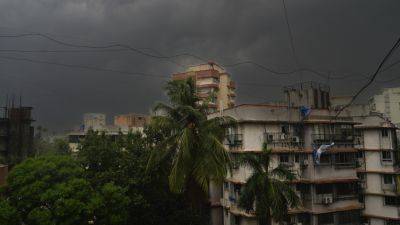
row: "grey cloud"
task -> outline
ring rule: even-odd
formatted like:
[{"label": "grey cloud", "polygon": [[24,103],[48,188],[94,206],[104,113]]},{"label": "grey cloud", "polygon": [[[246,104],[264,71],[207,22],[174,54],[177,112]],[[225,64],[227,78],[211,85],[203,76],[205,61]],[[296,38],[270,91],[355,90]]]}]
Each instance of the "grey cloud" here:
[{"label": "grey cloud", "polygon": [[[0,0],[0,34],[42,32],[69,42],[94,45],[115,42],[125,43],[140,48],[151,48],[168,55],[189,52],[217,62],[229,64],[246,59],[254,60],[276,70],[287,71],[294,69],[294,61],[291,53],[281,0],[185,0],[23,0]],[[326,1],[311,0],[307,1],[286,0],[296,50],[301,66],[332,73],[332,76],[341,76],[346,73],[371,74],[379,61],[400,33],[398,8],[400,4],[397,0],[379,1],[348,0]],[[162,90],[165,80],[119,74],[12,61],[0,59],[0,104],[6,93],[24,94],[24,103],[34,106],[38,123],[55,130],[67,129],[80,122],[82,112],[106,112],[110,118],[114,113],[137,112],[147,112],[155,101],[166,100]],[[305,72],[291,76],[277,76],[249,65],[227,69],[238,83],[238,102],[263,102],[281,98],[280,87],[245,86],[240,83],[276,84],[283,85],[309,80],[329,82],[335,94],[352,94],[362,83],[357,76],[346,80],[327,80]],[[183,69],[168,61],[150,58],[131,52],[101,53],[23,53],[0,53],[4,55],[73,64],[77,64],[129,71],[157,74],[168,77],[172,73]],[[15,39],[0,39],[0,49],[70,49],[36,37]],[[387,84],[376,84],[370,87],[362,99],[388,85],[400,85],[399,81]],[[397,76],[398,67],[380,75],[382,80]],[[194,64],[200,61],[189,57],[173,59],[185,64]],[[393,60],[400,57],[397,53]]]}]

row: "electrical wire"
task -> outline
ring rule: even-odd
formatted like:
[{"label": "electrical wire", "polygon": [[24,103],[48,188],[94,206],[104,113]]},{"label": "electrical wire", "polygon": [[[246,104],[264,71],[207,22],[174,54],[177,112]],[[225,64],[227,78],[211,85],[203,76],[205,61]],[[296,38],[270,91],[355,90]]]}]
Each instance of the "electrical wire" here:
[{"label": "electrical wire", "polygon": [[296,68],[300,73],[300,82],[302,79],[302,74],[300,69],[299,71],[299,61],[296,53],[292,31],[289,20],[285,0],[282,0],[283,7],[284,11],[284,15],[288,31],[290,42],[291,49],[293,56]]},{"label": "electrical wire", "polygon": [[[49,35],[41,33],[25,33],[21,34],[4,34],[0,35],[0,38],[15,38],[32,37],[37,36],[46,39],[50,41],[67,47],[96,49],[96,51],[120,51],[124,49],[138,53],[143,55],[149,57],[160,59],[165,59],[181,67],[187,66],[172,60],[174,58],[188,56],[198,60],[204,63],[209,62],[205,58],[188,52],[172,55],[164,55],[157,51],[151,48],[135,48],[129,45],[125,44],[117,43],[113,43],[105,45],[90,45],[76,44],[68,42],[63,41],[55,38]],[[298,72],[310,72],[318,76],[323,78],[327,78],[327,74],[318,71],[310,68],[298,68],[294,70],[285,72],[281,72],[265,66],[251,60],[247,60],[239,62],[225,65],[221,64],[222,66],[227,67],[236,67],[241,65],[248,64],[255,66],[265,71],[278,75],[290,75],[294,74]],[[37,50],[39,52],[45,53],[66,52],[86,52],[81,50]],[[36,52],[36,50],[25,50],[4,49],[0,51],[1,52],[12,52],[27,53]],[[142,49],[150,49],[157,54],[150,54]],[[340,77],[331,77],[331,79],[343,79],[352,75]],[[120,49],[111,49],[116,47]]]},{"label": "electrical wire", "polygon": [[0,56],[1,59],[4,59],[16,61],[22,61],[39,64],[45,64],[58,66],[72,68],[76,68],[90,70],[105,72],[110,72],[124,74],[136,76],[147,77],[153,77],[165,79],[169,79],[168,77],[160,75],[144,73],[140,72],[135,72],[123,71],[119,70],[96,67],[84,65],[74,64],[70,64],[54,62],[51,61],[37,60],[26,58],[15,57],[5,56]]},{"label": "electrical wire", "polygon": [[400,44],[400,38],[398,38],[398,39],[393,46],[380,63],[374,74],[371,76],[369,81],[359,89],[356,93],[352,98],[351,101],[342,107],[340,109],[336,114],[335,116],[335,120],[338,117],[343,110],[353,104],[353,103],[356,99],[366,88],[372,84],[379,73],[381,69],[385,63],[391,56],[396,49],[397,49]]}]

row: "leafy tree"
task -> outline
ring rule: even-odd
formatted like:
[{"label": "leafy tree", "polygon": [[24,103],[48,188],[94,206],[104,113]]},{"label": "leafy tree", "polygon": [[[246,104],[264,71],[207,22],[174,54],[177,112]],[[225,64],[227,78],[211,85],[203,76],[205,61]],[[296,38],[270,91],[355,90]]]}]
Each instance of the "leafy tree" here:
[{"label": "leafy tree", "polygon": [[192,78],[182,81],[171,81],[167,83],[166,90],[171,105],[160,103],[153,110],[161,115],[152,117],[148,130],[155,146],[150,157],[148,167],[150,168],[165,163],[170,166],[169,171],[169,186],[171,190],[176,193],[186,193],[193,203],[206,200],[210,181],[221,182],[226,176],[230,163],[229,155],[222,144],[225,134],[225,130],[222,125],[226,118],[221,118],[207,119],[207,100],[202,104],[198,103],[202,100],[197,97],[195,84]]},{"label": "leafy tree", "polygon": [[[8,183],[3,194],[7,199],[11,206],[17,210],[20,220],[19,224],[41,225],[45,224],[58,225],[71,225],[88,224],[90,220],[95,224],[123,224],[127,219],[127,215],[126,207],[130,201],[125,196],[124,190],[110,183],[100,187],[99,191],[93,188],[89,182],[84,179],[84,170],[73,158],[66,156],[48,156],[44,157],[34,158],[29,159],[18,165],[12,170],[7,179]],[[119,211],[109,211],[106,216],[102,211],[102,206],[112,206]]]},{"label": "leafy tree", "polygon": [[[104,132],[100,132],[89,130],[79,148],[78,155],[78,159],[82,167],[85,168],[85,176],[92,184],[94,186],[102,185],[109,182],[113,182],[120,185],[126,181],[126,176],[123,176],[122,171],[124,165],[127,158],[127,153],[123,150],[123,146],[120,144],[110,136],[105,134]],[[123,137],[121,134],[119,138]]]},{"label": "leafy tree", "polygon": [[0,224],[5,225],[15,225],[19,224],[20,219],[17,210],[12,206],[11,206],[7,200],[0,200]]},{"label": "leafy tree", "polygon": [[263,146],[263,150],[261,154],[247,154],[240,158],[240,164],[252,168],[252,175],[248,178],[240,195],[239,206],[247,210],[252,210],[255,202],[255,211],[259,225],[269,225],[272,223],[272,219],[278,222],[283,222],[287,218],[288,212],[288,208],[295,208],[300,204],[300,200],[295,191],[292,187],[289,182],[295,179],[295,175],[290,171],[281,165],[271,170],[270,162],[271,158],[271,150],[266,148],[267,146],[264,142]]},{"label": "leafy tree", "polygon": [[[85,171],[87,180],[95,187],[104,183],[111,182],[116,184],[126,190],[126,196],[130,199],[129,204],[126,208],[128,211],[128,224],[145,225],[184,225],[188,224],[197,225],[203,225],[206,219],[197,212],[187,207],[183,195],[171,193],[168,188],[168,181],[167,174],[163,168],[154,169],[146,172],[146,168],[152,144],[150,134],[146,130],[146,134],[129,132],[126,136],[121,134],[113,138],[101,133],[95,132],[89,132],[86,136],[85,140],[81,143],[80,150],[78,154],[78,160],[86,170]],[[106,207],[102,207],[101,214],[109,214],[109,210],[120,210],[115,206],[110,205]],[[100,196],[103,198],[108,195],[105,191],[110,189],[106,188]],[[110,223],[110,220],[101,220]]]}]

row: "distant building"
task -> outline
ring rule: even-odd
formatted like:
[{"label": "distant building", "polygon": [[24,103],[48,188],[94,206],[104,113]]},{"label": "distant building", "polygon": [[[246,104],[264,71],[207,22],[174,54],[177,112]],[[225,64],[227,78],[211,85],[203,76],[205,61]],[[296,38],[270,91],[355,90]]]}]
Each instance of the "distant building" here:
[{"label": "distant building", "polygon": [[32,125],[33,120],[31,116],[32,107],[4,107],[0,116],[0,155],[3,161],[9,164],[13,164],[21,161],[25,159],[25,158],[34,154],[33,141],[34,133],[34,129]]},{"label": "distant building", "polygon": [[188,77],[193,77],[196,83],[197,93],[202,100],[201,102],[205,100],[209,100],[208,104],[210,113],[229,108],[235,106],[235,83],[231,79],[230,75],[225,71],[225,69],[213,62],[208,63],[189,67],[187,71],[181,73],[177,73],[172,75],[172,79],[176,80],[180,80],[190,78]]},{"label": "distant building", "polygon": [[114,125],[118,127],[129,129],[130,128],[139,127],[143,127],[149,122],[150,118],[149,116],[145,115],[138,114],[132,113],[128,113],[130,114],[116,115],[114,118]]},{"label": "distant building", "polygon": [[101,130],[105,128],[106,126],[106,115],[101,113],[85,113],[84,116],[84,130],[86,131],[91,129],[96,130]]},{"label": "distant building", "polygon": [[380,94],[377,94],[370,98],[370,102],[369,100],[370,106],[372,111],[382,113],[387,117],[395,124],[399,127],[400,127],[400,87],[395,87],[397,88],[384,88],[381,92]]},{"label": "distant building", "polygon": [[92,130],[96,131],[103,132],[108,136],[112,138],[116,138],[121,133],[126,134],[130,131],[134,132],[138,131],[142,133],[144,125],[149,121],[149,116],[131,113],[123,115],[118,115],[114,117],[114,125],[106,125],[106,115],[99,113],[84,113],[83,124],[84,122],[83,128],[69,133],[68,136],[69,147],[71,148],[72,152],[77,152],[80,141],[84,139],[86,135],[87,131]]}]

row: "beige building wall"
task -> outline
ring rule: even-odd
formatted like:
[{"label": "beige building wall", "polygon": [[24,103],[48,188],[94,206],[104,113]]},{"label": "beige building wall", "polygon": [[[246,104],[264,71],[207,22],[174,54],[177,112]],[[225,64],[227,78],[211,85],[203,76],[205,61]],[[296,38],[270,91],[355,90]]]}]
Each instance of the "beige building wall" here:
[{"label": "beige building wall", "polygon": [[373,111],[382,113],[389,118],[392,122],[398,126],[400,125],[400,87],[395,87],[397,88],[384,88],[381,92],[381,93],[373,96],[370,100],[370,104]]},{"label": "beige building wall", "polygon": [[[206,100],[210,101],[209,102],[209,109],[211,113],[223,110],[228,108],[234,106],[235,102],[235,87],[234,83],[231,79],[230,75],[220,66],[215,63],[211,62],[210,63],[192,66],[189,67],[186,72],[181,73],[173,74],[172,79],[180,80],[181,79],[185,79],[189,77],[194,77],[196,84],[197,92],[200,98],[201,98],[200,103],[202,103]],[[215,99],[210,98],[213,95],[215,95]]]}]

